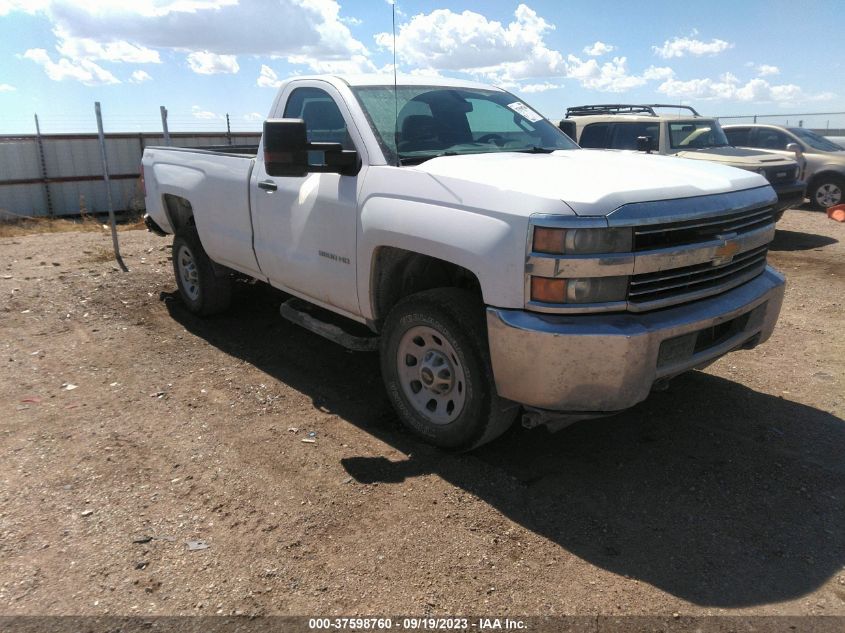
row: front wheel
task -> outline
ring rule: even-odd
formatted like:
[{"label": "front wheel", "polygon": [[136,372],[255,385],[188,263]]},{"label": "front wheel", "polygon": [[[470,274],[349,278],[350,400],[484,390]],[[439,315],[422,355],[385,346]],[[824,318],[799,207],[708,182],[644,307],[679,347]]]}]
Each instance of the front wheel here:
[{"label": "front wheel", "polygon": [[402,422],[416,434],[432,444],[449,449],[469,449],[490,441],[503,433],[512,423],[518,411],[517,405],[499,397],[496,391],[488,351],[483,305],[472,293],[454,288],[441,288],[415,294],[400,301],[389,314],[385,324],[380,351],[382,372],[388,395]]},{"label": "front wheel", "polygon": [[221,312],[228,308],[231,300],[231,279],[227,276],[218,275],[210,259],[204,250],[195,227],[190,226],[180,229],[175,235],[172,248],[172,256],[174,272],[181,298],[188,309],[195,314],[205,316]]},{"label": "front wheel", "polygon": [[845,195],[842,194],[845,189],[845,179],[832,175],[830,176],[823,176],[814,182],[808,193],[812,205],[817,208],[824,209],[841,204],[845,201]]}]

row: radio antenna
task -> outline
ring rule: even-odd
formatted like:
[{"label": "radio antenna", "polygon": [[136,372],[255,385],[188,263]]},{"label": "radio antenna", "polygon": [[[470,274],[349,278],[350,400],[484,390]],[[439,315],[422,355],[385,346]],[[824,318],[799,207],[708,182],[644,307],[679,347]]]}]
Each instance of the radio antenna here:
[{"label": "radio antenna", "polygon": [[398,147],[399,138],[398,121],[398,99],[396,53],[396,36],[395,13],[395,4],[396,0],[391,0],[392,18],[393,53],[394,96],[395,115],[394,122],[394,142],[396,158],[396,167],[401,166]]}]

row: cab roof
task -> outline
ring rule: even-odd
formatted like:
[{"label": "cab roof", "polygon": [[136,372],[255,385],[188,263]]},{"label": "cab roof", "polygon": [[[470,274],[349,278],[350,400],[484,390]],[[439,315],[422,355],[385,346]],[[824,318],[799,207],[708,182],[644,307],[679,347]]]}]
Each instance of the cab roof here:
[{"label": "cab roof", "polygon": [[[438,86],[462,88],[470,88],[490,90],[501,90],[501,88],[478,82],[439,76],[410,75],[399,73],[395,83],[401,86]],[[369,74],[347,75],[322,74],[322,75],[294,76],[290,80],[320,80],[332,82],[342,82],[352,87],[367,86],[394,86],[394,78],[393,74]]]}]

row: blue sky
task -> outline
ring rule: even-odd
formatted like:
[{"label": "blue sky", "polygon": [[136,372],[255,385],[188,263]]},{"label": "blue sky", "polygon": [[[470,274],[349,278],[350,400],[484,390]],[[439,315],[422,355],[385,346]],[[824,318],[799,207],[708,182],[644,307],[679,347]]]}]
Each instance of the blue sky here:
[{"label": "blue sky", "polygon": [[[723,115],[845,111],[845,70],[840,47],[845,6],[842,0],[796,2],[776,0],[692,3],[668,2],[556,2],[548,0],[464,2],[397,0],[398,71],[472,78],[506,87],[552,119],[559,118],[569,105],[611,102],[661,102],[690,104],[706,114]],[[223,130],[228,112],[233,130],[258,130],[280,80],[294,73],[391,71],[391,6],[384,0],[169,0],[85,0],[0,0],[0,133],[33,133],[33,113],[38,113],[44,132],[93,131],[93,101],[102,102],[106,131],[157,131],[160,105],[168,107],[171,131]],[[805,117],[807,126],[845,126],[845,116]]]}]

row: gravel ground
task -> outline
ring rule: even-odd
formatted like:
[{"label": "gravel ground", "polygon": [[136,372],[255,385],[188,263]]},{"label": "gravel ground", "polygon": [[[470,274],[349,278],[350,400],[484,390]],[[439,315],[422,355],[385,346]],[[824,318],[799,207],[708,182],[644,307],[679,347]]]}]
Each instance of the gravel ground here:
[{"label": "gravel ground", "polygon": [[[790,210],[780,224],[770,260],[789,277],[784,311],[773,339],[755,350],[734,353],[701,372],[688,373],[626,414],[576,424],[555,435],[518,428],[473,454],[448,455],[420,444],[400,429],[384,395],[375,355],[348,352],[277,317],[281,295],[261,284],[239,284],[231,312],[205,321],[186,313],[175,294],[167,240],[137,230],[120,234],[129,273],[120,273],[108,256],[109,237],[91,232],[0,239],[0,341],[0,614],[674,614],[845,614],[845,227],[814,211]],[[188,549],[195,539],[208,547]]]}]

